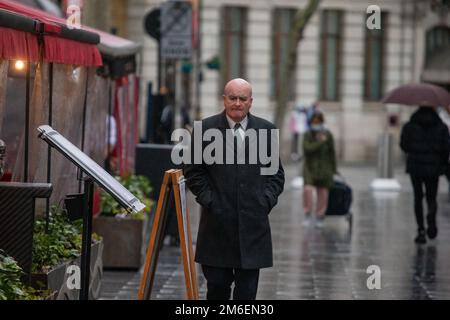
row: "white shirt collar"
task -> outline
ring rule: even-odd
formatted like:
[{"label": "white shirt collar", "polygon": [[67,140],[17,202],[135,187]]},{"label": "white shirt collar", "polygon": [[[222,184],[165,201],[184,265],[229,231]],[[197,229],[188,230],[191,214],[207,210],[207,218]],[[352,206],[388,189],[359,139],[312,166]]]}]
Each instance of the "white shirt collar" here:
[{"label": "white shirt collar", "polygon": [[[248,120],[248,116],[246,116],[240,123],[243,130],[245,131],[247,128]],[[233,129],[234,129],[234,127],[237,122],[233,121],[227,114],[226,117],[230,128]]]}]

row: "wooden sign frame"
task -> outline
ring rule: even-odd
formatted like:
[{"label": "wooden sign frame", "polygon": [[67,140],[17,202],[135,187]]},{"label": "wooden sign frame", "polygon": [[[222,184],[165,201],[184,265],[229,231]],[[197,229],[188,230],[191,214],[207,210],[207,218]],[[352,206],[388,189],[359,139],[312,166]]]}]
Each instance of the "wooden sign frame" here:
[{"label": "wooden sign frame", "polygon": [[138,298],[140,300],[149,300],[151,295],[160,250],[162,246],[164,238],[164,232],[168,217],[167,210],[171,193],[173,192],[174,196],[180,240],[181,253],[185,278],[186,292],[188,300],[198,300],[198,287],[195,262],[193,252],[188,209],[186,203],[185,181],[181,170],[172,169],[165,172],[161,188],[156,211],[146,255],[143,274],[141,280]]}]

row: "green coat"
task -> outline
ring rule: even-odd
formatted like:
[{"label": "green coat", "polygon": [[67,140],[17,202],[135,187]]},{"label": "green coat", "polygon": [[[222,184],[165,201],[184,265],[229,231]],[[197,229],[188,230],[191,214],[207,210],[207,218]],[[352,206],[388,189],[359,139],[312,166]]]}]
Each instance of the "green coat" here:
[{"label": "green coat", "polygon": [[333,181],[333,175],[337,172],[336,167],[336,160],[334,144],[334,140],[331,132],[327,130],[323,131],[326,135],[327,139],[324,141],[319,141],[317,137],[317,133],[310,130],[305,134],[303,143],[304,159],[303,176],[305,185],[312,185],[318,187],[331,188]]}]

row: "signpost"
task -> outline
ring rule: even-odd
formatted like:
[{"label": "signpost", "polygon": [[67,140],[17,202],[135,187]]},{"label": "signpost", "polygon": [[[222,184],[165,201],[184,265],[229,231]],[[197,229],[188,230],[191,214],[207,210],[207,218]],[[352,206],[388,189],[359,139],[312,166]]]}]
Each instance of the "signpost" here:
[{"label": "signpost", "polygon": [[182,1],[170,1],[163,4],[161,10],[161,55],[163,58],[176,59],[187,59],[191,58],[192,52],[192,8],[190,2]]},{"label": "signpost", "polygon": [[181,127],[181,115],[180,117],[181,108],[180,104],[182,88],[181,81],[181,59],[191,59],[193,50],[193,40],[198,40],[193,38],[193,29],[192,24],[193,14],[191,1],[167,1],[162,4],[160,8],[152,10],[146,15],[144,25],[146,32],[158,42],[158,85],[157,90],[159,94],[162,86],[170,87],[166,78],[162,81],[161,63],[174,62],[176,79],[174,87],[169,90],[176,93],[176,99],[174,107],[175,121],[175,128]]},{"label": "signpost", "polygon": [[158,80],[157,85],[158,93],[161,86],[161,52],[160,47],[161,29],[160,31],[161,24],[160,20],[161,16],[161,10],[158,8],[151,11],[146,15],[144,23],[144,27],[147,33],[156,40],[158,44],[157,78]]}]

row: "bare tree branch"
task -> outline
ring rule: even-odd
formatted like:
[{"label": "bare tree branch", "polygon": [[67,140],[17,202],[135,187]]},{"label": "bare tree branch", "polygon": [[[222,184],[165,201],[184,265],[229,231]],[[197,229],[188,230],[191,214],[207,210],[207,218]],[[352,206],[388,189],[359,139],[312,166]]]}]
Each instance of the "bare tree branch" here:
[{"label": "bare tree branch", "polygon": [[287,73],[281,79],[280,89],[276,98],[275,123],[278,128],[282,129],[283,125],[283,121],[286,113],[287,105],[289,98],[289,89],[291,86],[292,81],[295,81],[296,69],[295,67],[297,54],[297,47],[299,42],[303,36],[303,32],[309,21],[319,6],[320,0],[310,0],[305,9],[299,9],[296,13],[292,28],[289,35],[288,52],[288,57],[283,69]]}]

